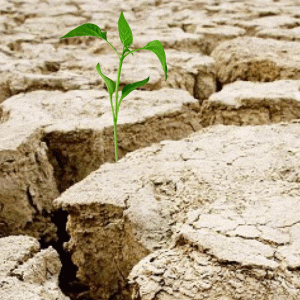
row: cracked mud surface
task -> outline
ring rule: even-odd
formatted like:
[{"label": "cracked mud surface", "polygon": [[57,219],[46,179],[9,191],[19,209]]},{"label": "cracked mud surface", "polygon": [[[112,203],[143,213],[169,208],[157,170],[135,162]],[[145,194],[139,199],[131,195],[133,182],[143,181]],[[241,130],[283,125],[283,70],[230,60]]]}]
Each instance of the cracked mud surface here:
[{"label": "cracked mud surface", "polygon": [[61,264],[58,253],[51,247],[40,250],[40,246],[37,240],[32,237],[19,235],[21,236],[11,236],[0,239],[0,249],[1,253],[0,262],[0,295],[1,299],[11,300],[20,299],[49,299],[68,300],[69,298],[64,295],[58,286],[58,278],[61,268]]},{"label": "cracked mud surface", "polygon": [[[212,1],[208,0],[180,1],[51,1],[0,1],[0,74],[0,298],[11,299],[70,299],[74,300],[119,299],[161,300],[178,299],[232,300],[237,299],[292,300],[300,298],[300,229],[299,178],[300,82],[300,2],[295,0],[267,1]],[[161,41],[166,52],[168,77],[166,81],[158,58],[150,51],[138,51],[124,60],[118,92],[126,85],[150,76],[149,82],[139,90],[135,90],[122,101],[118,121],[119,162],[114,162],[113,123],[107,88],[95,69],[98,62],[104,75],[115,80],[119,61],[116,55],[105,41],[92,37],[58,38],[83,23],[94,23],[107,32],[108,40],[120,54],[122,48],[116,23],[122,10],[133,34],[132,49],[139,48],[156,39]],[[14,294],[13,285],[20,286],[18,294]],[[15,249],[9,256],[8,248]],[[62,265],[58,263],[58,252]]]}]

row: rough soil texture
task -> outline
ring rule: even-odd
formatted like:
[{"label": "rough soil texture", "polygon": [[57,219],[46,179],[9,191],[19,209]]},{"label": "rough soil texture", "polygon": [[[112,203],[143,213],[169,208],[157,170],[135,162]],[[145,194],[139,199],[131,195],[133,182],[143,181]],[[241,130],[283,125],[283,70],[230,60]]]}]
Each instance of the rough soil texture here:
[{"label": "rough soil texture", "polygon": [[[300,74],[299,70],[300,64],[300,47],[299,42],[280,41],[269,38],[264,39],[256,37],[241,37],[233,40],[224,42],[214,49],[211,55],[216,61],[217,76],[220,82],[224,84],[238,80],[244,80],[266,82],[284,79],[300,79]],[[256,56],[252,56],[254,52]]]},{"label": "rough soil texture", "polygon": [[[79,269],[78,276],[91,283],[91,278],[95,279],[93,292],[99,293],[109,288],[95,283],[114,272],[114,278],[125,279],[139,256],[131,250],[137,250],[141,256],[148,251],[152,254],[135,266],[130,275],[131,282],[136,283],[138,293],[142,299],[186,299],[214,299],[220,294],[237,299],[265,299],[266,295],[271,299],[290,299],[294,296],[300,297],[299,274],[300,261],[299,250],[299,236],[300,206],[298,202],[299,188],[299,165],[300,145],[299,124],[282,124],[243,127],[219,125],[203,129],[183,140],[162,142],[147,148],[130,153],[116,164],[104,164],[85,179],[62,194],[55,203],[70,212],[67,231],[72,235],[67,247]],[[113,290],[116,286],[112,284],[108,287]],[[106,238],[107,244],[101,243]]]},{"label": "rough soil texture", "polygon": [[21,235],[15,236],[11,236],[0,239],[0,299],[11,300],[25,300],[29,299],[36,300],[69,300],[70,298],[65,296],[58,287],[58,278],[61,268],[61,264],[58,253],[50,246],[46,249],[41,250],[38,241],[32,237]]},{"label": "rough soil texture", "polygon": [[[41,141],[41,134],[32,132],[32,134],[27,136],[24,143],[17,142],[19,136],[17,131],[11,131],[1,128],[0,136],[4,136],[0,143],[0,183],[0,237],[7,236],[13,234],[28,234],[35,237],[40,238],[45,242],[57,239],[56,233],[57,229],[51,220],[51,213],[53,210],[52,202],[59,194],[53,173],[53,168],[48,159],[46,144]],[[10,143],[10,147],[5,147],[6,142]],[[23,131],[19,137],[23,136]],[[18,135],[13,138],[13,134]]]},{"label": "rough soil texture", "polygon": [[[16,1],[0,0],[0,178],[0,247],[5,253],[0,264],[5,276],[5,299],[48,299],[48,279],[57,299],[65,299],[59,288],[73,300],[119,299],[160,300],[178,299],[231,300],[300,300],[300,206],[299,202],[300,108],[300,2],[295,0],[237,1],[200,0],[184,1],[167,0],[91,1]],[[144,47],[148,42],[158,39],[163,45],[167,57],[168,81],[154,52],[143,50],[127,56],[123,63],[119,91],[126,85],[150,77],[149,82],[140,89],[132,92],[122,101],[118,121],[119,162],[114,162],[113,122],[108,92],[105,83],[95,69],[98,62],[104,75],[116,80],[119,60],[116,54],[104,40],[93,37],[58,39],[79,25],[91,22],[107,32],[108,40],[120,54],[123,50],[118,31],[118,19],[122,10],[134,36],[131,49]],[[37,256],[38,267],[47,268],[39,261],[44,260],[56,266],[50,278],[28,270]],[[9,246],[18,248],[20,267],[8,254]],[[15,283],[20,285],[19,295],[8,294]],[[58,251],[62,262],[62,272],[59,280],[60,265],[57,254],[51,245]],[[81,285],[89,288],[85,291],[74,292]],[[39,250],[38,240],[45,249]]]}]

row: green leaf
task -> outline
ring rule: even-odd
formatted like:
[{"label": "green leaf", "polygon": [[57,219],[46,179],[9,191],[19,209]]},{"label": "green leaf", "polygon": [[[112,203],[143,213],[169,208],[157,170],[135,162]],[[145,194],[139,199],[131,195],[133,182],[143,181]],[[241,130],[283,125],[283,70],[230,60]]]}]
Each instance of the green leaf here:
[{"label": "green leaf", "polygon": [[107,37],[106,36],[107,32],[102,32],[100,28],[96,25],[91,23],[87,23],[77,27],[69,32],[64,36],[59,39],[71,37],[86,36],[92,36],[101,38],[107,41]]},{"label": "green leaf", "polygon": [[133,42],[133,38],[131,29],[124,16],[122,10],[119,18],[118,23],[119,36],[122,43],[125,47],[129,47],[132,43]]},{"label": "green leaf", "polygon": [[121,102],[123,98],[124,98],[131,92],[137,88],[145,85],[149,80],[150,76],[144,80],[140,81],[130,84],[127,85],[123,87],[122,92],[122,93],[121,97],[119,101]]},{"label": "green leaf", "polygon": [[115,91],[116,87],[115,82],[109,78],[104,75],[103,74],[101,71],[99,62],[96,66],[96,68],[98,72],[105,82],[106,85],[110,96],[112,96]]},{"label": "green leaf", "polygon": [[142,48],[143,49],[149,50],[156,54],[160,61],[164,72],[165,74],[165,80],[167,80],[167,70],[166,57],[164,49],[160,41],[159,40],[156,40],[149,42],[147,45]]},{"label": "green leaf", "polygon": [[[124,53],[125,54],[127,53],[125,52],[130,52],[130,49],[127,47],[126,46]],[[131,52],[132,56],[134,56],[133,53],[132,54]]]}]

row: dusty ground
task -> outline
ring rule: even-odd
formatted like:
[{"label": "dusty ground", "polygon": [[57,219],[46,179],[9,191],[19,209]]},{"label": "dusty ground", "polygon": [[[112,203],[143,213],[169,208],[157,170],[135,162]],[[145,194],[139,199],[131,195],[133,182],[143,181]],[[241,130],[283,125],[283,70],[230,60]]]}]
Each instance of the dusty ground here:
[{"label": "dusty ground", "polygon": [[[285,300],[300,299],[300,228],[299,177],[300,133],[300,1],[283,0],[279,1],[199,1],[0,1],[0,246],[4,259],[0,260],[0,290],[7,299],[21,299],[12,288],[17,285],[28,291],[22,299],[68,299],[92,300],[101,299],[196,299],[219,300],[252,299]],[[133,34],[131,49],[143,47],[150,41],[158,39],[163,44],[167,58],[168,78],[166,82],[159,59],[150,51],[138,51],[124,59],[120,82],[119,94],[125,85],[150,77],[146,85],[130,94],[121,102],[118,123],[119,162],[114,162],[113,123],[107,88],[95,67],[100,62],[102,73],[116,81],[119,58],[104,40],[93,37],[59,38],[83,23],[94,23],[107,33],[107,38],[120,54],[122,49],[117,26],[121,10],[130,26]],[[8,243],[19,246],[15,256],[7,255]],[[27,263],[36,255],[47,264]],[[58,280],[57,252],[62,263],[62,269]]]}]

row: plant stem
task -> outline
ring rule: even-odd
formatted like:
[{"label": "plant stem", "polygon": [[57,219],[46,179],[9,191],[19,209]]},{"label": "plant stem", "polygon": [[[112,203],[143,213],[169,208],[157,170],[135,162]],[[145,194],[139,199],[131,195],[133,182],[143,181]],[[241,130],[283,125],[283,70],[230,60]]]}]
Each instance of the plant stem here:
[{"label": "plant stem", "polygon": [[111,44],[111,43],[106,40],[106,41],[116,53],[118,56],[120,60],[120,56],[116,50]]},{"label": "plant stem", "polygon": [[118,154],[117,135],[117,123],[119,108],[120,103],[118,103],[118,97],[119,81],[121,73],[122,62],[127,55],[132,53],[138,50],[142,50],[144,48],[141,48],[135,49],[129,52],[125,55],[124,54],[124,47],[123,45],[123,50],[121,58],[120,56],[114,47],[107,41],[107,42],[117,54],[119,58],[119,65],[117,77],[115,95],[116,99],[115,100],[115,109],[114,111],[112,100],[112,98],[110,99],[111,103],[111,107],[113,115],[114,129],[114,137],[115,153],[115,157],[116,163],[118,160]]},{"label": "plant stem", "polygon": [[117,138],[117,121],[114,121],[114,136],[115,152],[115,159],[117,163],[118,160],[118,153]]},{"label": "plant stem", "polygon": [[119,66],[118,71],[116,84],[115,97],[116,97],[115,106],[114,124],[114,134],[115,152],[115,157],[116,163],[118,160],[118,154],[117,137],[117,122],[118,114],[117,116],[118,110],[118,97],[119,79],[120,79],[122,63],[124,58],[124,46],[123,49],[122,55],[120,58]]},{"label": "plant stem", "polygon": [[112,100],[112,95],[110,95],[110,100],[111,108],[113,116],[113,121],[115,118],[115,114]]}]

